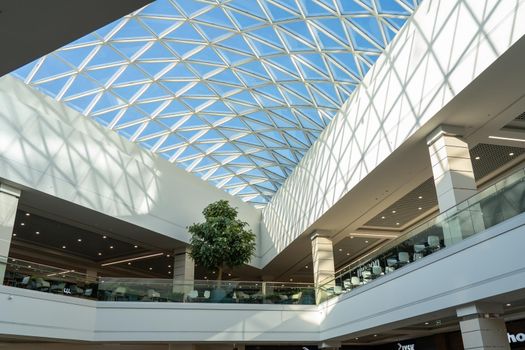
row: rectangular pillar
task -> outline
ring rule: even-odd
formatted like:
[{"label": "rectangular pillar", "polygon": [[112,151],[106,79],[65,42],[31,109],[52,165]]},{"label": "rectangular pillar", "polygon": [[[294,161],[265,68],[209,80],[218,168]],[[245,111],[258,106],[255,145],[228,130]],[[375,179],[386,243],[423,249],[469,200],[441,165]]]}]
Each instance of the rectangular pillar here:
[{"label": "rectangular pillar", "polygon": [[500,316],[503,311],[502,305],[485,303],[467,305],[458,309],[457,314],[460,319],[460,326],[462,335],[464,350],[486,350],[490,349],[495,350],[510,350],[505,322]]},{"label": "rectangular pillar", "polygon": [[483,230],[484,226],[480,208],[475,206],[459,215],[455,215],[454,210],[449,210],[477,193],[477,189],[468,145],[459,135],[457,128],[446,126],[440,126],[431,133],[427,139],[439,209],[441,213],[448,211],[449,217],[456,216],[452,219],[447,220],[443,226],[445,246],[453,244],[472,234]]},{"label": "rectangular pillar", "polygon": [[174,252],[173,267],[173,291],[179,293],[184,293],[184,298],[194,287],[193,283],[194,279],[194,273],[195,265],[193,260],[190,255],[190,248],[184,248]]},{"label": "rectangular pillar", "polygon": [[335,287],[335,282],[334,280],[335,272],[333,250],[333,245],[331,240],[326,233],[316,231],[311,237],[314,281],[316,288],[316,300],[318,303],[325,299],[323,292],[318,288],[322,286],[325,290]]},{"label": "rectangular pillar", "polygon": [[0,284],[3,284],[11,242],[18,204],[20,194],[20,190],[11,187],[4,184],[0,183]]}]

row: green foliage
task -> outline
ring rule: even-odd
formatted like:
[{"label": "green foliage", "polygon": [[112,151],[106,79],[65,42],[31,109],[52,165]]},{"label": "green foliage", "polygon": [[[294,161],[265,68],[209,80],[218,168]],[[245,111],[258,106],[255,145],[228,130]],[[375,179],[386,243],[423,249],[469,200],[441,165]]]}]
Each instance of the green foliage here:
[{"label": "green foliage", "polygon": [[228,201],[224,200],[220,200],[207,206],[203,211],[205,222],[191,225],[188,229],[192,235],[191,242],[191,256],[195,262],[209,270],[217,270],[219,281],[222,277],[222,271],[225,266],[232,268],[242,265],[250,260],[255,251],[255,236],[249,228],[247,223],[237,219],[237,210],[229,205]]}]

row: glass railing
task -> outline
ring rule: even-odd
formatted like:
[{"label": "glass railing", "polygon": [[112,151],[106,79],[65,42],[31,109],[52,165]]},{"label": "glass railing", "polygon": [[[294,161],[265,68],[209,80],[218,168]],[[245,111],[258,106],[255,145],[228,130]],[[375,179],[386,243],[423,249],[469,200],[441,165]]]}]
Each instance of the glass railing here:
[{"label": "glass railing", "polygon": [[4,285],[50,293],[85,298],[102,301],[176,302],[195,303],[289,304],[315,305],[315,290],[311,284],[303,283],[247,281],[238,281],[226,280],[220,281],[208,280],[180,281],[169,279],[135,278],[123,278],[107,277],[91,278],[85,274],[72,270],[64,269],[19,259],[8,258],[7,261]]},{"label": "glass railing", "polygon": [[325,282],[319,287],[320,301],[326,300],[359,287],[427,256],[442,249],[453,245],[471,236],[517,215],[525,211],[525,169],[515,173],[480,192],[456,206],[431,219],[365,257],[337,271],[334,278]]}]

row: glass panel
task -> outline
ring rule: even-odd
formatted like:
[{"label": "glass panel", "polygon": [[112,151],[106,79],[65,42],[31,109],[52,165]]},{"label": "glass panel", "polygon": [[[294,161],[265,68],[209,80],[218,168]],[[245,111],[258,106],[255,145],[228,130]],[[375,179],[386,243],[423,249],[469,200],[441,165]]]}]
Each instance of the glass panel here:
[{"label": "glass panel", "polygon": [[335,277],[335,288],[331,287],[332,281],[319,288],[323,291],[322,300],[326,300],[343,292],[347,292],[386,274],[390,273],[439,250],[454,244],[517,215],[525,211],[525,170],[520,170],[477,194],[455,207],[431,219],[381,248],[374,256],[359,260],[339,270]]}]

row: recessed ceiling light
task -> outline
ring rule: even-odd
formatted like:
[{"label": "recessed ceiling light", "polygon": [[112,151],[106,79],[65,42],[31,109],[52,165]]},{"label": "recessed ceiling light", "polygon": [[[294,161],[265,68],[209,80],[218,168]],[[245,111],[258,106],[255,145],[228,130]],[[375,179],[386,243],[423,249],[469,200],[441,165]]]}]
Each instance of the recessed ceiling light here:
[{"label": "recessed ceiling light", "polygon": [[382,215],[381,219],[385,219],[387,217],[383,216]]},{"label": "recessed ceiling light", "polygon": [[401,224],[399,222],[395,222],[397,223],[395,224],[399,226]]},{"label": "recessed ceiling light", "polygon": [[215,271],[212,271],[212,274],[215,274]]},{"label": "recessed ceiling light", "polygon": [[17,234],[15,233],[13,233],[13,236],[17,236]]},{"label": "recessed ceiling light", "polygon": [[426,322],[423,324],[428,325],[429,325],[429,322]]},{"label": "recessed ceiling light", "polygon": [[168,265],[169,268],[171,268],[171,265]]},{"label": "recessed ceiling light", "polygon": [[25,222],[24,224],[23,222],[19,225],[24,226],[25,226]]},{"label": "recessed ceiling light", "polygon": [[354,236],[350,236],[350,239],[354,239]]},{"label": "recessed ceiling light", "polygon": [[422,199],[424,197],[420,195],[419,197],[418,195],[418,199]]},{"label": "recessed ceiling light", "polygon": [[396,212],[396,210],[392,210],[392,213],[395,214]]},{"label": "recessed ceiling light", "polygon": [[228,275],[230,278],[232,274],[230,273],[228,273]]},{"label": "recessed ceiling light", "polygon": [[38,231],[36,231],[35,234],[38,235],[41,233]]},{"label": "recessed ceiling light", "polygon": [[131,262],[126,263],[129,265],[131,265]]},{"label": "recessed ceiling light", "polygon": [[30,216],[30,213],[25,213],[26,216]]},{"label": "recessed ceiling light", "polygon": [[63,244],[62,249],[66,249],[66,246],[64,245]]},{"label": "recessed ceiling light", "polygon": [[281,283],[281,287],[284,287],[286,285],[282,284]]},{"label": "recessed ceiling light", "polygon": [[310,267],[307,265],[305,265],[305,268],[308,269]]},{"label": "recessed ceiling light", "polygon": [[26,267],[30,268],[33,266],[29,265]]},{"label": "recessed ceiling light", "polygon": [[108,247],[111,249],[112,249],[115,247],[113,246]]},{"label": "recessed ceiling light", "polygon": [[292,282],[293,282],[293,278],[290,278],[289,281]]},{"label": "recessed ceiling light", "polygon": [[510,151],[509,156],[513,156],[514,154],[514,152],[511,152]]},{"label": "recessed ceiling light", "polygon": [[343,249],[341,248],[337,249],[340,251],[338,252],[342,252]]},{"label": "recessed ceiling light", "polygon": [[422,207],[418,207],[418,210],[422,210]]},{"label": "recessed ceiling light", "polygon": [[171,274],[171,271],[168,271],[168,274]]},{"label": "recessed ceiling light", "polygon": [[102,236],[103,239],[107,239],[107,236],[105,235]]},{"label": "recessed ceiling light", "polygon": [[374,333],[374,337],[377,337],[379,335],[375,334]]},{"label": "recessed ceiling light", "polygon": [[100,252],[98,252],[98,256],[101,256],[103,254]]},{"label": "recessed ceiling light", "polygon": [[347,256],[350,256],[350,253],[346,253]]},{"label": "recessed ceiling light", "polygon": [[356,337],[355,340],[358,340],[360,338]]},{"label": "recessed ceiling light", "polygon": [[168,254],[165,256],[169,258],[170,256],[170,254]]},{"label": "recessed ceiling light", "polygon": [[150,272],[152,269],[152,267],[149,267]]},{"label": "recessed ceiling light", "polygon": [[82,242],[82,239],[80,238],[77,239],[78,242]]},{"label": "recessed ceiling light", "polygon": [[475,159],[476,160],[480,160],[480,156],[476,156]]},{"label": "recessed ceiling light", "polygon": [[138,246],[136,245],[134,245],[134,248],[138,248]]},{"label": "recessed ceiling light", "polygon": [[365,240],[365,243],[369,243],[369,241],[367,240]]},{"label": "recessed ceiling light", "polygon": [[207,279],[207,276],[204,276],[204,279]]},{"label": "recessed ceiling light", "polygon": [[507,303],[506,306],[509,307],[511,306],[511,303]]}]

